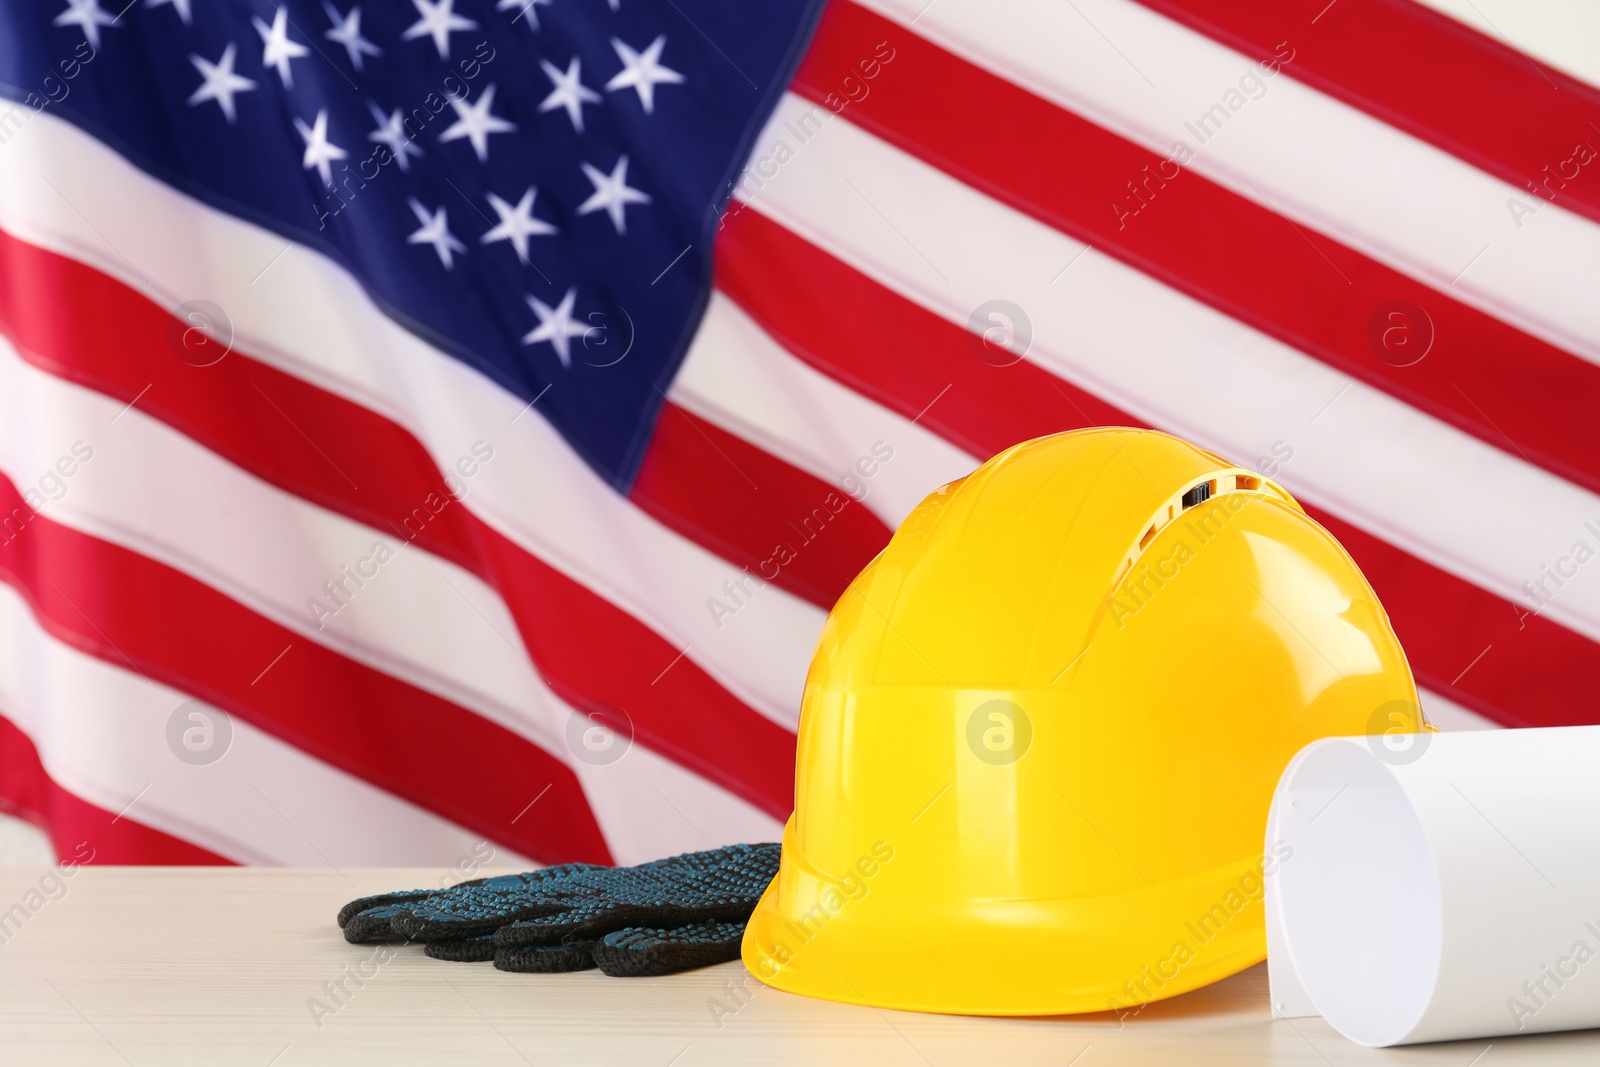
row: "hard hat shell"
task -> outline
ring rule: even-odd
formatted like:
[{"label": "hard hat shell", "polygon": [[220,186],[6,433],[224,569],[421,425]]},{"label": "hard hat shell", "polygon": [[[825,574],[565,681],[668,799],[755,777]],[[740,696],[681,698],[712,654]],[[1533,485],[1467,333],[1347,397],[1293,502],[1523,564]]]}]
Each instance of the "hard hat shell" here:
[{"label": "hard hat shell", "polygon": [[1021,1015],[1127,1010],[1210,983],[1264,959],[1263,880],[1293,855],[1285,843],[1262,844],[1274,783],[1295,752],[1317,737],[1368,733],[1400,710],[1424,730],[1410,669],[1380,603],[1345,550],[1273,481],[1166,434],[1129,428],[1067,432],[1018,444],[926,498],[833,607],[806,680],[799,731],[795,811],[784,831],[780,871],[746,927],[742,959],[764,983],[801,994],[880,1007],[976,1014]]}]

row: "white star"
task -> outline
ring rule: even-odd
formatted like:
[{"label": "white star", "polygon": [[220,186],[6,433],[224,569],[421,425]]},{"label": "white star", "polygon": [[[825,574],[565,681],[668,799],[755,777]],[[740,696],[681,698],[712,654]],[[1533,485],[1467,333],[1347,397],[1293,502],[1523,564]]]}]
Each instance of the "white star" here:
[{"label": "white star", "polygon": [[583,103],[597,103],[601,101],[600,95],[580,82],[580,58],[573,57],[565,73],[546,60],[541,60],[541,66],[555,87],[539,106],[541,113],[565,107],[576,131],[580,133],[584,130],[582,108]]},{"label": "white star", "polygon": [[332,186],[331,163],[348,157],[348,152],[328,140],[328,113],[325,108],[318,112],[314,125],[308,127],[301,118],[295,117],[294,124],[306,145],[302,161],[303,169],[316,168],[325,185]]},{"label": "white star", "polygon": [[90,45],[97,50],[100,46],[99,26],[115,26],[118,19],[99,7],[99,0],[67,0],[68,8],[54,19],[53,24],[58,27],[77,25],[82,29]]},{"label": "white star", "polygon": [[213,64],[195,53],[190,55],[191,62],[201,74],[203,79],[202,85],[188,98],[188,104],[193,107],[207,100],[216,100],[229,123],[234,123],[236,116],[234,95],[238,93],[255,89],[257,84],[252,80],[235,74],[236,44],[230,42],[217,62]]},{"label": "white star", "polygon": [[324,8],[333,28],[324,32],[325,38],[343,46],[346,50],[353,68],[357,71],[363,70],[363,55],[379,56],[383,51],[371,41],[362,36],[360,27],[361,9],[359,5],[352,8],[348,15],[341,16],[332,4],[324,2]]},{"label": "white star", "polygon": [[453,253],[466,253],[467,249],[448,229],[446,208],[442,206],[434,213],[430,213],[416,198],[408,198],[409,205],[421,225],[419,229],[407,237],[408,244],[429,244],[435,249],[444,267],[448,270],[453,268]]},{"label": "white star", "polygon": [[253,17],[252,22],[263,42],[263,66],[276,69],[284,86],[292,87],[291,59],[307,56],[310,50],[304,45],[288,39],[287,9],[279,7],[270,28],[260,17]]},{"label": "white star", "polygon": [[530,236],[548,235],[558,233],[557,227],[531,215],[538,188],[530,186],[515,207],[491,192],[487,194],[488,200],[499,217],[499,223],[482,236],[481,243],[485,244],[508,239],[513,245],[520,260],[526,264],[528,260],[528,240]]},{"label": "white star", "polygon": [[609,176],[586,162],[582,164],[582,169],[594,186],[595,191],[578,209],[578,214],[582,215],[605,209],[619,234],[625,233],[625,208],[628,203],[646,204],[651,202],[650,196],[625,184],[628,161],[627,155],[622,155]]},{"label": "white star", "polygon": [[192,25],[192,14],[190,6],[191,0],[147,0],[145,7],[150,9],[169,4],[173,6],[178,13],[182,22],[185,26]]},{"label": "white star", "polygon": [[617,38],[610,39],[614,49],[625,67],[607,83],[606,90],[613,91],[630,87],[636,89],[645,112],[650,114],[653,109],[653,92],[655,84],[681,84],[685,82],[684,75],[660,65],[659,58],[666,41],[665,34],[658,36],[643,53],[637,52]]},{"label": "white star", "polygon": [[529,345],[544,342],[551,343],[564,368],[571,367],[570,338],[584,336],[589,328],[572,321],[572,312],[576,294],[576,288],[569,288],[561,303],[553,309],[532,295],[526,295],[527,303],[539,319],[539,325],[522,338],[522,344]]},{"label": "white star", "polygon": [[490,113],[496,87],[494,83],[485,87],[476,104],[468,105],[452,97],[450,103],[459,118],[439,136],[440,141],[445,142],[465,138],[469,140],[480,162],[486,162],[488,151],[487,141],[490,134],[514,131],[517,125]]},{"label": "white star", "polygon": [[534,7],[542,5],[547,6],[553,3],[553,0],[500,0],[497,6],[496,11],[518,10],[519,14],[512,19],[513,23],[519,19],[526,19],[531,30],[538,31],[541,27]]},{"label": "white star", "polygon": [[379,127],[366,136],[369,141],[387,146],[402,172],[409,170],[408,154],[420,157],[424,154],[405,129],[402,109],[397,108],[388,116],[374,103],[369,102],[369,109]]},{"label": "white star", "polygon": [[477,28],[478,23],[471,19],[456,15],[453,10],[454,0],[412,0],[421,17],[402,34],[403,40],[412,40],[426,36],[432,38],[441,59],[449,59],[449,36],[450,32]]}]

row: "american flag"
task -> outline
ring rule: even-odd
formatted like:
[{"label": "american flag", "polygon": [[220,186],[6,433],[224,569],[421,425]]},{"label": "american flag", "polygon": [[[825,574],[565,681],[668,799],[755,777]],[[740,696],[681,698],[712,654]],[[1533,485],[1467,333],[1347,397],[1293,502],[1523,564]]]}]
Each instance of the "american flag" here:
[{"label": "american flag", "polygon": [[576,860],[631,862],[734,841],[776,840],[790,805],[801,682],[827,607],[923,495],[1019,439],[1088,425],[1148,425],[1178,434],[1282,481],[1350,550],[1388,608],[1435,719],[1450,727],[1600,722],[1591,698],[1600,669],[1600,299],[1599,64],[1532,7],[1499,25],[1464,1],[1014,0],[452,0],[39,0],[0,15],[0,467],[0,799],[70,854],[89,841],[98,862],[439,865]]}]

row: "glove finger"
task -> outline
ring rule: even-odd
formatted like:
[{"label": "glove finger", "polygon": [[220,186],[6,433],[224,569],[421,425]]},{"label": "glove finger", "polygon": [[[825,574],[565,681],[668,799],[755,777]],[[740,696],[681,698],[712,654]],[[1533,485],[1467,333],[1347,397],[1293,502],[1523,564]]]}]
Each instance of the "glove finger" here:
[{"label": "glove finger", "polygon": [[[591,864],[569,864],[537,871],[472,879],[447,888],[420,889],[373,895],[353,900],[342,907],[335,918],[338,926],[346,931],[346,940],[363,941],[396,936],[388,927],[389,919],[405,905],[437,897],[447,897],[471,890],[508,893],[525,892],[530,885],[570,876],[596,866]],[[370,912],[365,921],[358,924],[353,937],[349,926],[356,917]]]},{"label": "glove finger", "polygon": [[579,902],[594,899],[600,890],[582,881],[580,876],[603,868],[590,864],[570,864],[523,874],[489,879],[478,885],[453,888],[400,906],[389,918],[394,931],[407,939],[420,941],[455,940],[491,933],[500,926],[516,920],[557,915]]},{"label": "glove finger", "polygon": [[548,944],[596,938],[624,928],[670,929],[701,922],[745,922],[776,873],[781,851],[779,844],[736,845],[654,861],[631,868],[600,868],[574,877],[567,885],[593,887],[591,898],[569,897],[568,907],[547,913],[522,916],[496,933],[497,944],[506,947],[522,944]]},{"label": "glove finger", "polygon": [[495,967],[500,970],[527,973],[560,973],[591,969],[596,965],[592,950],[596,943],[589,941],[577,941],[562,944],[506,946],[496,945],[493,957]]},{"label": "glove finger", "polygon": [[[343,906],[336,916],[337,925],[346,931],[347,940],[368,940],[368,937],[352,937],[349,932],[350,923],[359,915],[382,908],[393,910],[399,905],[422,899],[435,894],[439,890],[414,890],[375,895],[356,899]],[[384,921],[386,937],[389,932],[387,928],[387,914]]]},{"label": "glove finger", "polygon": [[595,943],[592,952],[595,961],[602,973],[617,977],[664,975],[738,959],[745,926],[744,922],[706,922],[672,929],[652,929],[630,928],[611,932]]},{"label": "glove finger", "polygon": [[347,918],[341,914],[343,933],[347,942],[358,943],[399,939],[403,936],[393,928],[391,921],[394,915],[403,910],[406,905],[401,902],[371,907],[353,914]]},{"label": "glove finger", "polygon": [[391,928],[401,936],[414,941],[456,940],[490,934],[508,923],[560,915],[571,906],[562,901],[501,894],[476,897],[460,896],[427,898],[398,908],[390,918]]},{"label": "glove finger", "polygon": [[[512,949],[526,947],[552,947],[563,943],[564,927],[536,920],[519,920],[499,927],[493,933],[493,940],[498,948]],[[582,937],[574,940],[587,940]]]},{"label": "glove finger", "polygon": [[424,953],[431,958],[454,962],[480,962],[492,960],[495,956],[495,946],[491,935],[485,935],[454,940],[442,940],[429,942],[424,945]]}]

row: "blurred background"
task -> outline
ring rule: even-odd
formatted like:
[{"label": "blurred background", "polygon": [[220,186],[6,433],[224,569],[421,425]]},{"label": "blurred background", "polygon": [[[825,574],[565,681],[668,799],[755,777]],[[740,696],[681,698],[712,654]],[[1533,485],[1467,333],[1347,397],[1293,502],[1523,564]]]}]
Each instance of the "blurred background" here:
[{"label": "blurred background", "polygon": [[1345,544],[1388,608],[1436,724],[1451,730],[1600,722],[1593,679],[1600,676],[1600,344],[1600,7],[1554,0],[828,0],[43,0],[0,4],[0,799],[0,862],[426,865],[463,878],[479,867],[586,859],[630,863],[720,843],[777,839],[793,802],[794,733],[805,670],[828,607],[922,496],[1018,440],[1088,425],[1156,426],[1278,480]]}]

